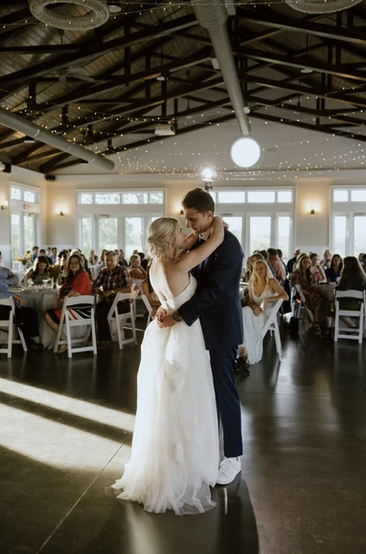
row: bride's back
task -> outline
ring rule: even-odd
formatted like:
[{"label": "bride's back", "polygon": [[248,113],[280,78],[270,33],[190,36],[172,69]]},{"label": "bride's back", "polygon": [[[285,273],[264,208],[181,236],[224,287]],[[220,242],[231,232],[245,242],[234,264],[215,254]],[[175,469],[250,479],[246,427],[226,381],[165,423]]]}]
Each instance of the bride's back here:
[{"label": "bride's back", "polygon": [[150,270],[150,276],[152,285],[155,292],[159,297],[160,299],[167,300],[177,297],[184,291],[189,283],[189,276],[188,272],[182,272],[173,266],[177,263],[172,260],[166,261],[166,262],[160,259],[155,259]]}]

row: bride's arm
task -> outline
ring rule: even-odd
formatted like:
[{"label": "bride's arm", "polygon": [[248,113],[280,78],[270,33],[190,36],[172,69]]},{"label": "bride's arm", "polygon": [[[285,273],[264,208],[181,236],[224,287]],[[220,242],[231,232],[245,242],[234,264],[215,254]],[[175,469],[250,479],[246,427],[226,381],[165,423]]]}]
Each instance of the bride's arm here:
[{"label": "bride's arm", "polygon": [[200,264],[203,261],[223,242],[224,236],[224,226],[221,218],[215,215],[213,222],[211,234],[206,242],[195,249],[180,257],[175,266],[180,271],[188,271]]}]

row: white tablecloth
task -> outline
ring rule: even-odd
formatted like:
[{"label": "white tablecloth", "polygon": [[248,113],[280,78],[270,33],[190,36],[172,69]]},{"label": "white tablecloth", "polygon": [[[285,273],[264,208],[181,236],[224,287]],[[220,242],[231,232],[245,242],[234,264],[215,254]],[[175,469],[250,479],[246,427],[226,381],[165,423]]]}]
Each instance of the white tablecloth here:
[{"label": "white tablecloth", "polygon": [[58,289],[47,289],[39,287],[30,287],[26,289],[22,289],[12,286],[10,290],[18,295],[22,298],[24,306],[34,308],[37,312],[40,336],[44,348],[52,348],[55,337],[55,333],[50,328],[45,321],[44,316],[47,310],[57,307]]}]

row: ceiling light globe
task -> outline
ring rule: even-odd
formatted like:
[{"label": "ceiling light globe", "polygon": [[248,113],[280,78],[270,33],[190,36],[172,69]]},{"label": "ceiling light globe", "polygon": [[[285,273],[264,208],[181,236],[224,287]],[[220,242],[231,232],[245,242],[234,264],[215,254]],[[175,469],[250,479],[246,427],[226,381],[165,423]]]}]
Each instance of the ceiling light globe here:
[{"label": "ceiling light globe", "polygon": [[248,137],[241,137],[232,144],[231,150],[231,157],[234,163],[240,167],[246,168],[251,167],[256,164],[260,157],[261,152],[260,147],[256,140],[252,138]]}]

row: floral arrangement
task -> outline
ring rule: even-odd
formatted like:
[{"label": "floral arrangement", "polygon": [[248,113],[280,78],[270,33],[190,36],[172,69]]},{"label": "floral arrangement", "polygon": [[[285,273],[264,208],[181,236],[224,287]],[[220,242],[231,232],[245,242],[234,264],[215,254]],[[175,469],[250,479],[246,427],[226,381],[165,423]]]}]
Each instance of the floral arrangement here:
[{"label": "floral arrangement", "polygon": [[18,257],[14,260],[16,261],[20,261],[25,267],[26,265],[30,266],[33,262],[32,256],[30,251],[27,251],[22,257]]},{"label": "floral arrangement", "polygon": [[60,276],[61,268],[59,265],[50,265],[49,267],[48,265],[47,271],[48,275],[52,278],[54,282],[56,282]]}]

